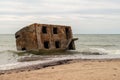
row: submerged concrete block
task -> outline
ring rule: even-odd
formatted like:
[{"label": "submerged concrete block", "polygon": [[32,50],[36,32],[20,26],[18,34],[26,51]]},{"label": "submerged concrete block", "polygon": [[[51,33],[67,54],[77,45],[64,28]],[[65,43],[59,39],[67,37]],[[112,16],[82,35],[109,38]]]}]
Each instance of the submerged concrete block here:
[{"label": "submerged concrete block", "polygon": [[16,32],[15,36],[16,38],[16,42],[17,50],[28,51],[43,51],[41,50],[47,51],[54,50],[52,51],[57,50],[75,50],[75,45],[74,41],[77,39],[73,39],[72,31],[70,26],[59,25],[43,24],[39,24],[35,23],[33,24],[32,24],[28,26],[25,27],[17,32]]}]

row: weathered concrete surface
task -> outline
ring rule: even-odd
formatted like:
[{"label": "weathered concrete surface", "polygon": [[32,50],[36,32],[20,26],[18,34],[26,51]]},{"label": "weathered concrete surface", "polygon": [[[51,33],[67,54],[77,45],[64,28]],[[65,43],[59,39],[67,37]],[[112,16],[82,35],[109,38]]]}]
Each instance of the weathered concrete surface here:
[{"label": "weathered concrete surface", "polygon": [[39,24],[35,23],[31,25],[30,25],[26,27],[25,27],[19,31],[17,33],[16,31],[15,37],[16,35],[16,40],[17,50],[35,51],[39,51],[46,50],[48,51],[51,50],[55,51],[53,50],[74,50],[75,48],[74,40],[72,35],[72,31],[70,26],[57,25]]}]

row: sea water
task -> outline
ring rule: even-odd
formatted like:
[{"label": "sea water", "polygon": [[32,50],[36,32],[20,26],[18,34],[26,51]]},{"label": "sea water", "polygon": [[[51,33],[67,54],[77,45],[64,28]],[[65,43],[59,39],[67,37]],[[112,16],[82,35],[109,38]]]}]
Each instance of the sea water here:
[{"label": "sea water", "polygon": [[116,54],[120,54],[120,35],[118,34],[86,34],[82,35],[76,34],[78,35],[74,35],[74,37],[78,37],[79,39],[80,40],[76,41],[76,47],[78,51],[86,52],[93,51],[94,52],[95,51],[100,53],[101,51],[101,53]]},{"label": "sea water", "polygon": [[[1,66],[8,64],[16,64],[21,58],[28,57],[38,57],[38,56],[43,60],[41,61],[48,60],[54,60],[54,59],[56,60],[64,58],[65,60],[65,58],[70,59],[68,58],[73,59],[77,58],[86,59],[102,59],[106,58],[104,59],[115,58],[120,58],[120,35],[118,34],[76,34],[72,35],[76,38],[80,38],[75,42],[76,48],[76,50],[75,51],[71,51],[67,52],[69,54],[67,55],[63,55],[65,54],[59,55],[41,55],[27,54],[23,54],[16,50],[16,46],[15,37],[13,34],[0,34],[0,65],[3,65]],[[72,53],[74,54],[71,54]],[[98,54],[100,55],[97,55]]]}]

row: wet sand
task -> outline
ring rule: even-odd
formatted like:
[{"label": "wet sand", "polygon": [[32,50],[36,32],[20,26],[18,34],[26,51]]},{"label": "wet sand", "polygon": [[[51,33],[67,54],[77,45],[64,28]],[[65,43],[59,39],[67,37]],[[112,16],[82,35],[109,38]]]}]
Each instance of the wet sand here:
[{"label": "wet sand", "polygon": [[120,61],[119,59],[115,59],[113,60],[76,60],[68,61],[68,63],[67,64],[52,66],[40,69],[29,71],[27,71],[15,73],[0,75],[0,80],[120,80]]}]

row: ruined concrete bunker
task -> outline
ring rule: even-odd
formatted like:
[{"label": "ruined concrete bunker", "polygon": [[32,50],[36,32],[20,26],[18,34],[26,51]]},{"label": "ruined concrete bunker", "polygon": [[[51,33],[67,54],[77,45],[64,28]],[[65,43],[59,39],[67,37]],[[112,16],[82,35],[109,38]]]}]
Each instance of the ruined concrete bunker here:
[{"label": "ruined concrete bunker", "polygon": [[16,32],[15,36],[16,38],[16,42],[17,50],[28,51],[33,51],[48,50],[75,50],[75,45],[74,41],[78,39],[74,38],[73,39],[72,31],[70,26],[59,25],[43,24],[33,23],[35,24],[32,24],[23,28],[17,32]]}]

